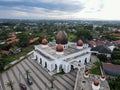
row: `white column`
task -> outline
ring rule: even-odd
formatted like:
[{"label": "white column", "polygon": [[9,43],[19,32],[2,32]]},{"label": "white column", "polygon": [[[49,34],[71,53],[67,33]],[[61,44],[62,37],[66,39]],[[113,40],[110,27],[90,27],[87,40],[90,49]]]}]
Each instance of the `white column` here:
[{"label": "white column", "polygon": [[66,72],[67,74],[69,70],[68,69],[68,65],[66,65]]},{"label": "white column", "polygon": [[57,64],[57,74],[59,71],[60,65]]},{"label": "white column", "polygon": [[51,69],[52,71],[55,70],[55,64],[52,63],[51,65]]},{"label": "white column", "polygon": [[47,69],[50,71],[52,71],[51,67],[51,63],[47,62]]},{"label": "white column", "polygon": [[43,59],[42,66],[45,67],[45,61]]},{"label": "white column", "polygon": [[40,63],[40,57],[38,57],[37,62]]},{"label": "white column", "polygon": [[68,71],[69,73],[71,69],[71,65],[68,65]]}]

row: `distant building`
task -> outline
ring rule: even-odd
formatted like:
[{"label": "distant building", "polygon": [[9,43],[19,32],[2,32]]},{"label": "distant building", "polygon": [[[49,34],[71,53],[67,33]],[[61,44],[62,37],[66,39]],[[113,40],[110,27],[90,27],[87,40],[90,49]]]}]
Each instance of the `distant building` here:
[{"label": "distant building", "polygon": [[111,57],[111,49],[106,46],[95,46],[97,47],[92,47],[91,50],[92,53],[100,54],[104,54],[108,56],[106,57]]},{"label": "distant building", "polygon": [[120,45],[120,40],[115,40],[117,41],[111,41],[116,45]]},{"label": "distant building", "polygon": [[5,44],[6,42],[6,40],[0,40],[0,44]]}]

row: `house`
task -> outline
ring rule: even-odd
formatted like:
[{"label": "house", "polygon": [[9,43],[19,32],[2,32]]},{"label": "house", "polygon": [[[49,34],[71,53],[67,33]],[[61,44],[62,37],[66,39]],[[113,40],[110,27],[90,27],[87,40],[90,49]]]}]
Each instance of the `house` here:
[{"label": "house", "polygon": [[10,53],[10,51],[6,50],[2,50],[1,49],[0,54],[5,55],[9,55]]},{"label": "house", "polygon": [[91,50],[92,53],[100,54],[104,54],[108,56],[106,57],[111,57],[111,52],[110,48],[109,48],[106,46],[95,46],[97,47],[92,47]]},{"label": "house", "polygon": [[115,40],[117,41],[111,41],[116,45],[120,45],[120,40]]}]

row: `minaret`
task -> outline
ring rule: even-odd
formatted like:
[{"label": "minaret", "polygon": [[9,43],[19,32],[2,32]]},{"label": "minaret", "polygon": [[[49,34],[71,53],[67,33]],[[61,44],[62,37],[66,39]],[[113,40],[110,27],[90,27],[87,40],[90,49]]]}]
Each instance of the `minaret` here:
[{"label": "minaret", "polygon": [[89,70],[85,71],[84,76],[85,78],[89,78],[89,72],[88,71]]},{"label": "minaret", "polygon": [[101,81],[105,81],[105,76],[103,75],[101,75],[100,78]]},{"label": "minaret", "polygon": [[99,90],[100,89],[100,85],[98,80],[94,80],[92,84],[92,89],[95,90]]}]

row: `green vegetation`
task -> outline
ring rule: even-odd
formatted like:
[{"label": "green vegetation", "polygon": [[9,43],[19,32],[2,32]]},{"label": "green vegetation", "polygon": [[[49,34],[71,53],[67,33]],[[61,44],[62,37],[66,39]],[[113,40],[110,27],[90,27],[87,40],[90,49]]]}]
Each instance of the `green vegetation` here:
[{"label": "green vegetation", "polygon": [[33,45],[27,47],[22,49],[22,51],[16,54],[15,54],[8,56],[7,56],[6,60],[7,59],[6,65],[15,60],[19,59],[20,57],[25,55],[29,52],[33,50]]},{"label": "green vegetation", "polygon": [[120,65],[120,47],[116,48],[115,48],[112,53],[111,58],[111,63],[118,65]]},{"label": "green vegetation", "polygon": [[71,33],[70,35],[69,33],[68,41],[72,41],[76,39],[76,35]]},{"label": "green vegetation", "polygon": [[7,65],[12,62],[19,59],[20,57],[25,55],[29,52],[33,50],[33,45],[31,45],[27,47],[22,49],[22,51],[16,54],[10,55],[4,55],[0,56],[0,72],[4,70],[5,65]]},{"label": "green vegetation", "polygon": [[120,48],[115,48],[112,53],[112,54],[111,58],[114,59],[120,59]]},{"label": "green vegetation", "polygon": [[108,78],[109,86],[110,86],[110,90],[119,90],[120,88],[120,75],[118,76],[117,76],[114,78]]},{"label": "green vegetation", "polygon": [[92,36],[90,30],[86,29],[85,29],[81,27],[81,28],[78,29],[76,33],[78,39],[81,38],[79,39],[87,40],[91,40],[92,38]]},{"label": "green vegetation", "polygon": [[27,47],[29,44],[30,36],[28,34],[24,33],[21,33],[17,35],[17,38],[19,38],[19,41],[18,46],[21,47]]},{"label": "green vegetation", "polygon": [[6,59],[7,61],[6,56],[1,55],[0,58],[0,72],[3,71],[6,64]]},{"label": "green vegetation", "polygon": [[101,63],[99,62],[95,62],[93,67],[90,69],[90,73],[93,74],[101,75],[101,70],[100,69]]},{"label": "green vegetation", "polygon": [[99,54],[96,56],[100,59],[99,60],[103,62],[107,62],[107,56],[103,54]]},{"label": "green vegetation", "polygon": [[63,68],[62,71],[58,73],[54,74],[54,76],[58,75],[62,75],[66,73],[63,71]]},{"label": "green vegetation", "polygon": [[118,65],[120,65],[120,59],[116,60],[118,59],[114,60],[111,60],[111,63]]}]

